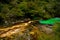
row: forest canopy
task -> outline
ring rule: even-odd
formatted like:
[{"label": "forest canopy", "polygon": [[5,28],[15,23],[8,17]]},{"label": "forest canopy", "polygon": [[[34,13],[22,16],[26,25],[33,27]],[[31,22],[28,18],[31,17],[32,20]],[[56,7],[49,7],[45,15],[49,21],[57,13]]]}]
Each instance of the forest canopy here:
[{"label": "forest canopy", "polygon": [[[28,18],[32,19],[36,18],[40,18],[44,19],[45,18],[46,19],[56,17],[60,17],[60,2],[59,4],[60,1],[58,0],[0,0],[0,24],[1,24],[7,25],[12,23],[10,22],[15,22],[22,19]],[[6,24],[4,24],[4,23],[5,23]]]}]

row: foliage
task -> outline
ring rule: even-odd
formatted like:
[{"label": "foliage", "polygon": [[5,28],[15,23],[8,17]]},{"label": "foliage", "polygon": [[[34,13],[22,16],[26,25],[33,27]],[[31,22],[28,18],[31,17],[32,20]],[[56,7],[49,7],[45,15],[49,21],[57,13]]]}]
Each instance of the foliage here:
[{"label": "foliage", "polygon": [[58,23],[54,25],[53,29],[57,36],[58,34],[60,37],[60,23]]},{"label": "foliage", "polygon": [[[22,17],[23,19],[26,18],[35,19],[38,18],[36,19],[41,18],[47,18],[56,17],[54,16],[60,15],[60,12],[58,12],[59,10],[59,4],[57,3],[60,3],[56,0],[0,0],[0,15],[3,21],[3,23],[8,24],[6,25],[12,24],[9,22],[14,21],[18,21],[19,18],[19,21]],[[57,6],[57,4],[58,4],[58,5]],[[58,8],[57,9],[57,7],[58,7]],[[56,15],[56,14],[57,14],[58,15]]]}]

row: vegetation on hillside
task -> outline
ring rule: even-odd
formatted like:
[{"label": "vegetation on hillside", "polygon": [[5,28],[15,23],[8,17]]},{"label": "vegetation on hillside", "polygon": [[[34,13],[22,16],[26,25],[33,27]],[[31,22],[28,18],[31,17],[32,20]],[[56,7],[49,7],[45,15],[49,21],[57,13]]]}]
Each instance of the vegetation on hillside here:
[{"label": "vegetation on hillside", "polygon": [[[60,0],[0,0],[0,40],[60,40],[60,23],[57,23],[50,28],[49,26],[48,28],[49,24],[48,26],[39,24],[38,22],[36,23],[35,21],[38,20],[42,19],[46,19],[58,17],[60,18]],[[24,25],[25,21],[27,24],[27,22],[30,23],[27,21],[34,21],[34,22],[31,22],[30,25],[26,26],[26,29]],[[10,34],[14,34],[9,36],[8,34],[8,38],[6,35],[6,37],[1,37],[1,33],[3,36],[5,36],[5,33],[7,36],[8,33]],[[14,30],[19,29],[19,33],[17,30],[17,33],[15,33],[16,31]],[[21,24],[22,25],[23,23],[23,26],[20,27],[20,22]],[[25,31],[20,32],[21,30],[22,29]],[[17,23],[17,27],[16,25]],[[3,29],[2,27],[3,25]]]},{"label": "vegetation on hillside", "polygon": [[46,19],[54,17],[59,17],[60,15],[60,5],[59,0],[0,0],[0,21],[1,23],[0,24],[5,26],[10,25],[11,25],[15,22],[20,21],[18,20],[22,20],[26,18],[27,20],[27,18],[34,19]]}]

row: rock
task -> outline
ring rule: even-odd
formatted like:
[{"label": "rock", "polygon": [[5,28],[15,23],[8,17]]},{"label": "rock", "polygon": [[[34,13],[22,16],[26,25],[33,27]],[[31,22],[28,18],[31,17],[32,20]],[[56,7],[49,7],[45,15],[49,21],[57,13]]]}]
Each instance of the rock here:
[{"label": "rock", "polygon": [[41,30],[47,34],[49,34],[53,32],[53,30],[52,29],[47,27],[43,25],[44,26],[41,26],[42,29]]}]

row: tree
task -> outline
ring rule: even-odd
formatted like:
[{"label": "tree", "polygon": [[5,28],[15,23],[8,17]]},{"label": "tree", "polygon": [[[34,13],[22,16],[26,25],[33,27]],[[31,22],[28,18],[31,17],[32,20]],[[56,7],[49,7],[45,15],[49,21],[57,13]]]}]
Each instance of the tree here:
[{"label": "tree", "polygon": [[8,22],[6,23],[8,23],[15,20],[16,21],[18,21],[18,18],[20,21],[21,17],[24,18],[36,19],[40,18],[44,19],[45,17],[46,19],[49,18],[56,17],[54,16],[60,15],[59,13],[60,13],[59,11],[58,13],[59,9],[59,4],[57,7],[58,1],[56,0],[0,0],[0,15],[3,19],[3,20]]}]

